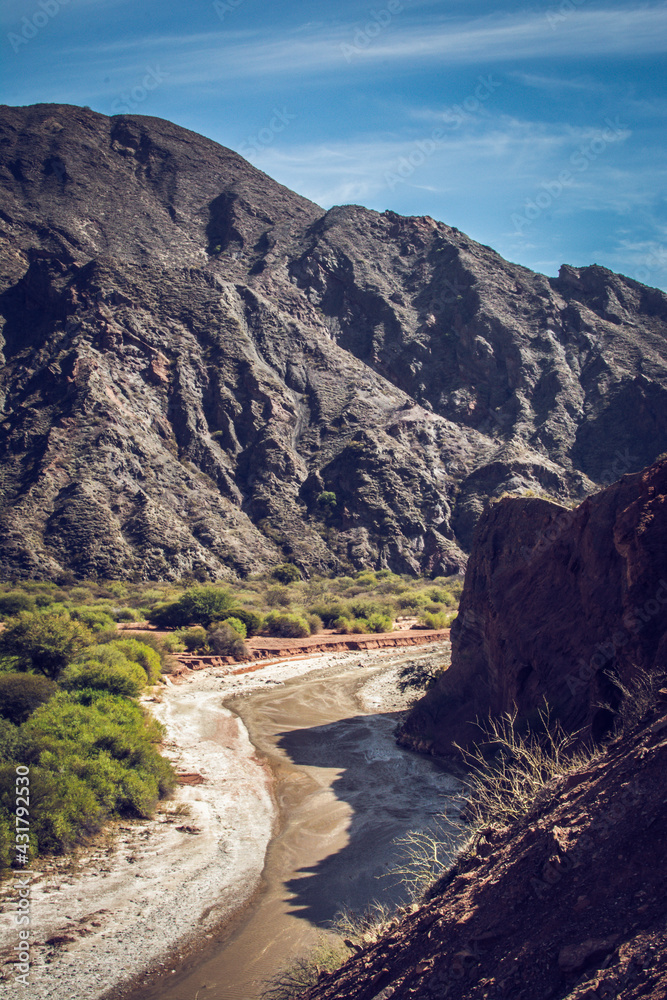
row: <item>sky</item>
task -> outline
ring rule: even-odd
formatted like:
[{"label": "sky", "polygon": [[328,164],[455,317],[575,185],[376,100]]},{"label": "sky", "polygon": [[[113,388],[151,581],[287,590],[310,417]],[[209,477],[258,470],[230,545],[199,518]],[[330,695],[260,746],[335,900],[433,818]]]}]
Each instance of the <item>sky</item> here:
[{"label": "sky", "polygon": [[0,9],[0,98],[5,104],[60,103],[84,105],[107,115],[131,113],[165,118],[232,148],[275,179],[324,207],[352,203],[408,215],[427,215],[458,228],[508,259],[553,276],[561,264],[600,264],[650,285],[667,289],[667,157],[664,140],[667,105],[667,0],[559,0],[555,3],[464,0],[299,0],[268,3],[254,0],[4,0]]}]

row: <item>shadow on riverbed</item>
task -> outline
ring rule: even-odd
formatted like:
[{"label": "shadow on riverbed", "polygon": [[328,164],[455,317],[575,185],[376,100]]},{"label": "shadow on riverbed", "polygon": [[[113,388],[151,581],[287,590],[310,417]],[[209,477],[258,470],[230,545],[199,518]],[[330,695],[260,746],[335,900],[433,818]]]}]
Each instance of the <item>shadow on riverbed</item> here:
[{"label": "shadow on riverbed", "polygon": [[[402,858],[403,849],[393,842],[411,830],[437,826],[438,820],[459,787],[458,782],[434,760],[397,747],[393,733],[403,713],[391,713],[347,718],[330,724],[281,733],[277,744],[299,768],[305,768],[309,777],[324,787],[319,805],[323,825],[327,822],[327,788],[350,807],[347,823],[347,844],[315,865],[299,868],[295,876],[285,883],[291,912],[321,927],[328,926],[340,909],[364,910],[372,898],[390,905],[407,900],[406,890],[395,875],[389,874]],[[331,781],[330,769],[337,769],[340,774]],[[312,801],[315,816],[319,801],[316,795]]]}]

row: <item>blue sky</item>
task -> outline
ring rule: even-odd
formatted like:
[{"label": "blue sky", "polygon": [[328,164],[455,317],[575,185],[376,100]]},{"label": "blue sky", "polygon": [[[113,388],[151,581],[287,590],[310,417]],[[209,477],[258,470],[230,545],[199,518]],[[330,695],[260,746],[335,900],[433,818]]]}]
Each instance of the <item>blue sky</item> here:
[{"label": "blue sky", "polygon": [[179,4],[151,0],[4,0],[0,14],[3,102],[14,105],[48,102],[84,104],[104,114],[133,113],[164,117],[233,148],[276,179],[324,207],[353,202],[372,208],[434,217],[458,228],[512,260],[553,275],[561,264],[601,264],[655,286],[667,288],[667,158],[663,136],[667,103],[667,2],[572,0],[483,4],[474,0],[297,0],[267,5],[259,0],[190,0]]}]

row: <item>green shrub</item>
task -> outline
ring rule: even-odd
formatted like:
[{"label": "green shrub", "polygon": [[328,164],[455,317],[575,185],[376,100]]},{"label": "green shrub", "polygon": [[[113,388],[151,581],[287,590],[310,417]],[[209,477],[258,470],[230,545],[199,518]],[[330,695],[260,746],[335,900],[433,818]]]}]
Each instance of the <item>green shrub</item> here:
[{"label": "green shrub", "polygon": [[370,632],[369,624],[365,618],[354,618],[350,624],[350,631],[354,634],[366,634]]},{"label": "green shrub", "polygon": [[12,762],[18,760],[21,756],[21,750],[22,744],[20,727],[7,719],[0,717],[0,763]]},{"label": "green shrub", "polygon": [[185,645],[179,637],[179,633],[178,632],[165,636],[163,642],[164,647],[167,653],[172,654],[180,653],[185,651]]},{"label": "green shrub", "polygon": [[57,690],[57,685],[51,680],[46,677],[25,673],[6,673],[0,675],[0,716],[18,726],[26,721],[33,711],[53,697]]},{"label": "green shrub", "polygon": [[208,628],[212,622],[218,620],[223,613],[233,607],[236,601],[235,596],[227,590],[213,587],[196,587],[187,591],[175,601],[155,607],[149,614],[149,621],[159,627],[169,627],[178,628],[193,625],[199,625]]},{"label": "green shrub", "polygon": [[265,602],[268,606],[273,608],[280,607],[286,608],[290,606],[292,598],[289,588],[281,584],[270,587],[265,591],[264,598]]},{"label": "green shrub", "polygon": [[225,619],[225,624],[236,632],[241,639],[245,639],[247,635],[246,625],[240,620],[234,616],[231,616]]},{"label": "green shrub", "polygon": [[426,596],[416,591],[412,590],[413,591],[407,591],[399,595],[396,599],[398,606],[403,610],[410,610],[417,611],[426,601]]},{"label": "green shrub", "polygon": [[431,613],[427,612],[420,616],[420,620],[428,629],[441,629],[448,628],[450,625],[453,617],[457,617],[454,613],[448,612]]},{"label": "green shrub", "polygon": [[115,639],[110,642],[89,647],[76,661],[80,664],[92,660],[108,665],[122,668],[130,663],[141,666],[145,675],[144,683],[153,684],[159,680],[161,669],[161,662],[159,654],[147,644],[136,639],[128,638],[126,639]]},{"label": "green shrub", "polygon": [[[163,736],[162,726],[146,715],[134,701],[87,688],[59,694],[35,710],[21,730],[21,760],[30,766],[31,824],[40,851],[63,851],[97,828],[109,817],[115,815],[149,816],[159,795],[165,794],[174,786],[175,778],[171,766],[154,748]],[[0,769],[0,816],[11,812],[14,797],[15,763]]]},{"label": "green shrub", "polygon": [[33,670],[55,680],[65,668],[79,653],[93,642],[93,635],[81,622],[71,621],[69,617],[48,612],[22,612],[16,618],[10,619],[5,630],[0,635],[0,656],[9,657],[17,671]]},{"label": "green shrub", "polygon": [[226,622],[222,622],[211,630],[208,635],[208,645],[214,655],[221,656],[231,656],[238,661],[246,660],[249,656],[249,650],[245,643],[238,633]]},{"label": "green shrub", "polygon": [[351,618],[352,614],[349,610],[347,605],[340,602],[329,603],[321,602],[312,604],[308,608],[308,613],[315,615],[321,620],[326,628],[338,627],[335,623],[342,618]]},{"label": "green shrub", "polygon": [[432,602],[444,604],[446,606],[451,608],[456,605],[456,600],[452,593],[448,589],[442,588],[433,588],[427,592],[428,596]]},{"label": "green shrub", "polygon": [[73,608],[70,612],[70,616],[72,620],[79,621],[86,625],[92,632],[98,632],[104,629],[113,628],[115,624],[114,619],[105,611],[99,608],[88,607]]},{"label": "green shrub", "polygon": [[35,611],[35,600],[31,597],[21,592],[10,592],[8,593],[0,594],[0,621],[4,621],[8,618],[16,615],[23,611]]},{"label": "green shrub", "polygon": [[265,617],[262,634],[270,636],[293,638],[307,637],[310,633],[308,621],[301,615],[286,612],[272,611]]},{"label": "green shrub", "polygon": [[144,642],[142,636],[142,641],[131,638],[115,640],[107,645],[119,650],[131,661],[140,665],[145,672],[148,684],[154,684],[159,681],[161,670],[161,658],[159,654],[148,642]]},{"label": "green shrub", "polygon": [[231,617],[233,617],[244,624],[246,628],[246,634],[249,638],[256,635],[260,632],[264,619],[262,615],[244,608],[234,608],[234,609],[224,613],[219,617],[218,621],[222,622]]},{"label": "green shrub", "polygon": [[205,629],[200,626],[195,626],[188,629],[180,630],[175,633],[175,638],[182,644],[186,651],[193,652],[205,649],[207,645],[207,633]]},{"label": "green shrub", "polygon": [[331,491],[323,491],[316,497],[316,502],[320,507],[331,510],[336,506],[337,501],[336,494]]},{"label": "green shrub", "polygon": [[69,591],[69,599],[79,604],[91,601],[93,597],[93,589],[92,585],[73,586]]},{"label": "green shrub", "polygon": [[311,635],[320,634],[323,628],[323,623],[321,618],[315,614],[307,613],[305,616]]},{"label": "green shrub", "polygon": [[374,633],[390,632],[393,628],[393,623],[392,618],[388,615],[380,613],[372,613],[367,620],[368,630]]},{"label": "green shrub", "polygon": [[358,598],[353,598],[348,603],[348,609],[354,617],[361,618],[369,618],[374,615],[388,613],[388,609],[386,605],[376,601]]},{"label": "green shrub", "polygon": [[271,572],[271,577],[281,583],[287,585],[301,580],[302,576],[298,567],[290,563],[285,563],[274,568]]},{"label": "green shrub", "polygon": [[127,660],[123,663],[106,663],[91,659],[79,664],[74,664],[68,667],[64,672],[61,679],[62,686],[67,690],[87,689],[108,691],[112,694],[127,697],[136,697],[146,685],[147,678],[144,669],[137,663]]},{"label": "green shrub", "polygon": [[119,608],[114,611],[112,615],[113,619],[117,622],[138,622],[143,620],[141,614],[136,609],[128,607]]},{"label": "green shrub", "polygon": [[[134,636],[140,644],[147,647],[156,652],[161,663],[164,664],[166,653],[163,638],[152,633],[143,631],[134,633]],[[106,641],[111,642],[122,641],[121,636],[129,634],[115,632],[115,634]],[[128,637],[133,637],[131,632]]]}]

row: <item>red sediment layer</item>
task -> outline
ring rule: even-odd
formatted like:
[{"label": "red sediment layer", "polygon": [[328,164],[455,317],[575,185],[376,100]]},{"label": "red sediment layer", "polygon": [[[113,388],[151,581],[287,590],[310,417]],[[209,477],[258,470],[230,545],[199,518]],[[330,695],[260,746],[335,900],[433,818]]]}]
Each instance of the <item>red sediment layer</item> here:
[{"label": "red sediment layer", "polygon": [[[384,648],[413,647],[448,640],[450,629],[395,632],[350,636],[336,635],[322,635],[301,639],[288,639],[259,637],[248,640],[251,664],[229,672],[236,674],[252,672],[262,666],[261,661],[268,659],[290,659],[329,652],[374,650]],[[188,669],[195,670],[207,667],[231,666],[237,662],[232,657],[210,655],[182,654],[176,657],[182,668],[171,675],[179,675]]]}]

